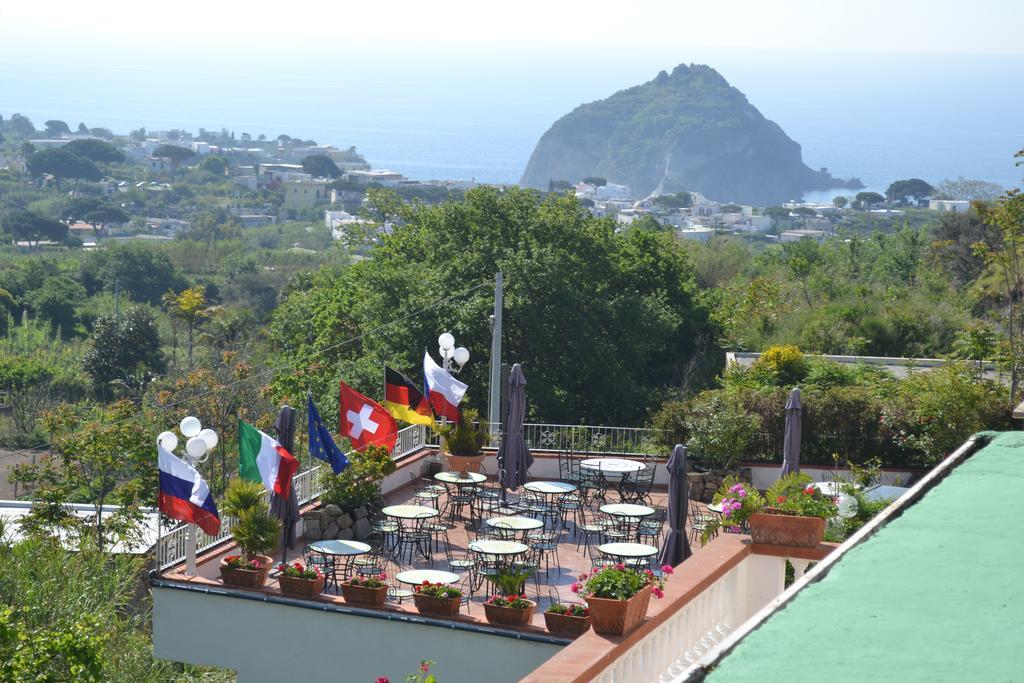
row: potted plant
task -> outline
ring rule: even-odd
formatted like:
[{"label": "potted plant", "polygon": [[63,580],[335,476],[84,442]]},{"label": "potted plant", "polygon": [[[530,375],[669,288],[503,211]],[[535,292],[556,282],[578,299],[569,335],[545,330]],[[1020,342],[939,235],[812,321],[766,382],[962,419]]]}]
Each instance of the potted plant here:
[{"label": "potted plant", "polygon": [[378,576],[372,576],[364,578],[354,577],[341,583],[342,594],[346,602],[358,605],[372,607],[382,607],[386,601],[388,587],[385,582],[387,575],[382,573]]},{"label": "potted plant", "polygon": [[457,588],[439,583],[431,583],[425,580],[422,585],[416,586],[413,597],[415,606],[420,613],[426,616],[445,617],[452,617],[458,614],[461,604],[462,592]]},{"label": "potted plant", "polygon": [[[593,628],[596,633],[607,635],[626,635],[640,624],[645,616],[651,595],[660,599],[663,595],[664,579],[656,576],[649,568],[641,571],[620,564],[594,568],[590,576],[584,574],[569,588],[587,601]],[[674,570],[666,564],[662,569],[663,575],[669,575]]]},{"label": "potted plant", "polygon": [[225,492],[223,502],[223,510],[226,515],[235,518],[231,531],[236,544],[242,553],[242,557],[230,556],[241,561],[229,563],[226,557],[221,563],[221,577],[224,584],[250,588],[263,585],[273,562],[268,554],[275,549],[281,530],[280,521],[269,514],[262,485],[237,478],[230,483]]},{"label": "potted plant", "polygon": [[322,591],[324,583],[324,575],[315,567],[303,566],[302,562],[296,561],[290,564],[281,563],[277,567],[280,573],[278,577],[279,586],[282,593],[298,597],[313,597]]},{"label": "potted plant", "polygon": [[590,628],[590,622],[589,609],[582,604],[574,603],[567,604],[557,603],[550,606],[544,613],[545,623],[548,631],[552,634],[574,638],[580,636]]},{"label": "potted plant", "polygon": [[764,505],[764,499],[753,486],[735,477],[731,476],[726,478],[719,490],[714,494],[713,502],[723,509],[719,517],[714,517],[704,522],[704,526],[701,536],[701,541],[704,545],[721,527],[735,527],[736,532],[743,529],[752,515],[760,511]]},{"label": "potted plant", "polygon": [[522,626],[528,624],[532,618],[537,603],[528,599],[523,595],[513,595],[509,596],[499,595],[494,595],[484,602],[485,613],[488,623],[505,626]]},{"label": "potted plant", "polygon": [[441,425],[437,430],[441,437],[442,451],[448,461],[450,470],[461,474],[465,474],[469,465],[474,463],[479,464],[484,460],[483,447],[488,441],[488,427],[486,423],[478,419],[478,412],[473,409],[467,409],[462,411],[457,422]]},{"label": "potted plant", "polygon": [[815,486],[811,476],[799,473],[794,473],[781,478],[769,488],[766,495],[768,503],[761,510],[750,515],[750,531],[753,542],[758,543],[803,547],[815,547],[824,539],[826,520],[837,515],[837,505],[832,497],[824,494]]}]

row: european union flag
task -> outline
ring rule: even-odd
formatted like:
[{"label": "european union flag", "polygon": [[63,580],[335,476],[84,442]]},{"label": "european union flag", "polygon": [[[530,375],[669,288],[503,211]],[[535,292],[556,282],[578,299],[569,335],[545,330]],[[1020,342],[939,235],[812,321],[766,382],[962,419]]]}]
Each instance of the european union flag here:
[{"label": "european union flag", "polygon": [[336,445],[329,431],[323,423],[310,395],[307,399],[309,452],[312,456],[330,464],[334,473],[338,474],[349,465],[349,461]]}]

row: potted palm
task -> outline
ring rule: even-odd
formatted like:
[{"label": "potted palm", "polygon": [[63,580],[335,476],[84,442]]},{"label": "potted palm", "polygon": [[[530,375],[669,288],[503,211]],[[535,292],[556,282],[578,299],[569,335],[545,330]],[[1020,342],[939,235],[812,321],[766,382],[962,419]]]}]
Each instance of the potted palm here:
[{"label": "potted palm", "polygon": [[437,430],[441,437],[443,453],[448,461],[450,470],[461,474],[465,474],[469,465],[474,463],[479,464],[484,460],[483,447],[488,441],[488,428],[486,423],[479,420],[477,411],[473,409],[467,409],[462,411],[457,422],[441,425]]},{"label": "potted palm", "polygon": [[[593,629],[597,634],[625,636],[644,620],[652,593],[657,599],[663,597],[664,579],[656,576],[649,568],[641,571],[620,564],[595,568],[591,575],[584,574],[569,588],[587,601]],[[662,567],[662,575],[672,574],[672,568],[667,565]]]},{"label": "potted palm", "polygon": [[564,604],[557,603],[550,606],[544,613],[545,623],[548,631],[554,635],[564,636],[574,638],[580,636],[590,628],[590,622],[589,609],[584,605],[577,603]]},{"label": "potted palm", "polygon": [[508,566],[499,568],[495,573],[485,577],[496,587],[497,594],[488,599],[484,604],[485,615],[489,623],[506,626],[523,626],[531,621],[537,603],[526,598],[523,593],[526,581],[534,574],[533,570],[521,567]]},{"label": "potted palm", "polygon": [[241,554],[225,557],[220,566],[222,581],[227,585],[243,587],[258,587],[263,585],[273,561],[268,554],[275,549],[280,532],[280,522],[269,514],[262,485],[236,478],[228,486],[224,495],[223,510],[226,515],[236,519],[230,530]]},{"label": "potted palm", "polygon": [[341,583],[341,590],[346,602],[358,605],[373,607],[382,607],[386,599],[388,588],[386,583],[387,575],[382,573],[378,576],[370,576],[363,578],[357,576]]},{"label": "potted palm", "polygon": [[283,594],[299,597],[313,597],[322,591],[324,583],[324,577],[317,567],[304,566],[299,560],[289,564],[279,564],[278,569],[280,573],[278,577],[279,586]]},{"label": "potted palm", "polygon": [[815,486],[812,478],[802,473],[793,473],[780,478],[766,492],[767,504],[749,517],[751,538],[754,543],[803,547],[815,547],[823,541],[827,519],[837,515],[837,505],[833,498],[824,494]]}]

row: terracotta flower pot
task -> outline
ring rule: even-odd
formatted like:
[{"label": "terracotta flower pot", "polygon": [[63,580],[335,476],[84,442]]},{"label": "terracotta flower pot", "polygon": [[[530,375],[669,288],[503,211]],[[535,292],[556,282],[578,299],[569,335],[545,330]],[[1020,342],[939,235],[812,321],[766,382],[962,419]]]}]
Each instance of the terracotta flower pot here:
[{"label": "terracotta flower pot", "polygon": [[380,607],[384,605],[387,596],[388,586],[382,586],[378,588],[374,588],[352,585],[348,582],[341,582],[341,588],[342,594],[346,602],[356,605],[372,607]]},{"label": "terracotta flower pot", "polygon": [[[448,463],[450,471],[462,474],[467,472],[467,467],[472,464],[482,465],[485,456],[482,452],[478,455],[472,456],[451,454],[446,451],[443,453]],[[478,467],[473,470],[478,471]]]},{"label": "terracotta flower pot", "polygon": [[256,588],[264,585],[274,559],[265,555],[258,555],[253,558],[261,561],[262,565],[259,570],[253,570],[228,567],[222,559],[220,569],[222,582],[226,585],[247,588]]},{"label": "terracotta flower pot", "polygon": [[485,614],[488,622],[492,624],[506,626],[522,626],[529,623],[533,616],[536,607],[536,603],[532,601],[526,601],[530,603],[526,608],[521,610],[511,607],[484,603]]},{"label": "terracotta flower pot", "polygon": [[586,598],[590,613],[592,626],[595,632],[604,635],[625,635],[637,627],[643,620],[646,614],[650,599],[652,587],[648,584],[643,589],[627,600],[620,600],[590,597]]},{"label": "terracotta flower pot", "polygon": [[591,621],[589,616],[578,617],[567,614],[560,614],[544,612],[545,623],[548,631],[554,635],[576,638],[590,629]]},{"label": "terracotta flower pot", "polygon": [[324,583],[324,576],[320,575],[314,579],[309,579],[292,577],[282,574],[278,578],[280,590],[284,594],[299,597],[312,597],[317,595],[322,592]]},{"label": "terracotta flower pot", "polygon": [[444,599],[415,593],[413,596],[414,603],[418,611],[425,616],[430,616],[446,618],[452,617],[458,614],[461,606],[461,598]]},{"label": "terracotta flower pot", "polygon": [[823,539],[827,520],[821,518],[772,513],[768,512],[756,512],[749,517],[750,533],[753,542],[765,544],[804,547],[816,547]]}]

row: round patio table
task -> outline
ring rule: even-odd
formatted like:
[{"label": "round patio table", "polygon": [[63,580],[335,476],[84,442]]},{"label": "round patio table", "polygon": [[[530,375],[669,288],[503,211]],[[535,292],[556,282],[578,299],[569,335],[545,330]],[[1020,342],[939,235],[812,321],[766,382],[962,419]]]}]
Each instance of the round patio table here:
[{"label": "round patio table", "polygon": [[633,559],[650,557],[658,554],[658,547],[646,544],[622,542],[608,543],[598,546],[598,551],[603,554],[624,559]]},{"label": "round patio table", "polygon": [[718,514],[722,514],[724,510],[721,503],[709,503],[707,506],[707,510]]},{"label": "round patio table", "polygon": [[526,544],[514,541],[500,540],[479,540],[468,543],[468,549],[476,553],[487,555],[500,556],[519,555],[527,552],[530,548]]},{"label": "round patio table", "polygon": [[438,510],[427,506],[417,505],[396,505],[383,508],[381,512],[386,516],[401,519],[419,519],[435,517],[440,514]]},{"label": "round patio table", "polygon": [[467,472],[462,476],[456,472],[444,471],[435,474],[433,479],[449,484],[454,484],[462,486],[478,484],[486,481],[486,476],[482,474],[473,472]]},{"label": "round patio table", "polygon": [[407,570],[397,574],[396,579],[401,583],[411,585],[422,585],[425,581],[434,584],[441,584],[450,585],[458,582],[460,577],[456,574],[451,572],[439,570]]},{"label": "round patio table", "polygon": [[606,474],[614,474],[623,475],[638,472],[646,468],[645,464],[631,460],[619,458],[595,458],[580,461],[580,467],[586,469],[599,471]]},{"label": "round patio table", "polygon": [[523,489],[536,493],[547,495],[564,495],[573,492],[577,490],[577,486],[571,483],[559,481],[533,481],[523,485]]},{"label": "round patio table", "polygon": [[619,504],[608,504],[600,506],[600,511],[607,514],[619,517],[638,518],[646,517],[655,514],[655,509],[648,506],[635,504],[617,503]]},{"label": "round patio table", "polygon": [[323,540],[315,542],[309,546],[310,550],[326,555],[349,557],[359,556],[371,552],[371,545],[362,542],[350,540],[342,540]]},{"label": "round patio table", "polygon": [[519,533],[525,534],[530,531],[543,527],[544,523],[542,520],[523,516],[501,516],[487,519],[485,523],[487,526],[498,530],[510,532],[509,536]]}]

